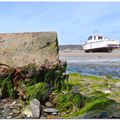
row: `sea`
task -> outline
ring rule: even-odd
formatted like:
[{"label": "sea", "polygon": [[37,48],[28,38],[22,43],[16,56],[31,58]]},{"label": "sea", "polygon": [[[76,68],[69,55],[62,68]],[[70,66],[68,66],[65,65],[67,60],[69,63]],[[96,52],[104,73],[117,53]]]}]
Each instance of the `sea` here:
[{"label": "sea", "polygon": [[87,59],[83,60],[78,59],[75,57],[61,57],[60,59],[63,61],[67,61],[67,72],[75,72],[79,73],[83,75],[88,75],[103,76],[108,76],[108,75],[113,77],[114,78],[120,78],[120,59],[111,59],[113,58],[109,59],[111,58],[107,59],[94,59],[88,60],[90,59],[86,60]]}]

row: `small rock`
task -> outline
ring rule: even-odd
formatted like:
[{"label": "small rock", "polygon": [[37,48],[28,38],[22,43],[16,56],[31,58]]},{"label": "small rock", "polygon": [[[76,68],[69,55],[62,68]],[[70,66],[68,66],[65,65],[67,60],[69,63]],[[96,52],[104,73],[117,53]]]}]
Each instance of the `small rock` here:
[{"label": "small rock", "polygon": [[108,118],[108,113],[106,112],[101,112],[98,117],[99,118]]},{"label": "small rock", "polygon": [[47,119],[55,119],[55,116],[53,115],[49,115],[48,114]]},{"label": "small rock", "polygon": [[111,118],[120,118],[120,113],[118,112],[113,112],[111,116]]},{"label": "small rock", "polygon": [[21,112],[19,110],[13,109],[12,112],[16,114],[19,114]]},{"label": "small rock", "polygon": [[75,86],[72,88],[72,92],[73,94],[80,93],[79,86]]},{"label": "small rock", "polygon": [[3,110],[2,111],[2,115],[5,117],[7,117],[11,111],[11,109],[7,108]]},{"label": "small rock", "polygon": [[101,92],[107,93],[105,94],[110,94],[112,92],[109,90],[104,90]]},{"label": "small rock", "polygon": [[14,118],[19,119],[21,119],[26,117],[26,115],[22,114],[20,114]]},{"label": "small rock", "polygon": [[46,107],[51,108],[55,106],[49,102],[46,102],[45,105]]},{"label": "small rock", "polygon": [[52,108],[47,108],[42,110],[45,112],[50,113],[55,113],[60,112],[56,109]]},{"label": "small rock", "polygon": [[98,114],[99,116],[99,112],[94,111],[90,111],[86,113],[85,114],[76,116],[74,119],[92,119],[95,118],[93,119],[97,118]]},{"label": "small rock", "polygon": [[11,119],[12,117],[13,116],[8,116],[7,119]]},{"label": "small rock", "polygon": [[32,110],[33,119],[34,118],[40,118],[40,113],[41,111],[40,110],[41,106],[39,101],[36,99],[32,99],[34,100],[30,101],[30,106]]},{"label": "small rock", "polygon": [[53,113],[52,114],[52,115],[56,115],[59,114],[55,112]]},{"label": "small rock", "polygon": [[16,101],[14,101],[9,105],[12,106],[16,104]]},{"label": "small rock", "polygon": [[4,105],[4,109],[8,108],[9,106],[9,104],[5,103]]},{"label": "small rock", "polygon": [[7,102],[7,99],[3,99],[2,102],[5,102],[3,103]]},{"label": "small rock", "polygon": [[9,116],[13,116],[14,114],[12,111],[10,114],[9,112]]},{"label": "small rock", "polygon": [[120,82],[116,82],[114,85],[114,87],[116,87],[120,88]]},{"label": "small rock", "polygon": [[43,117],[47,117],[48,113],[45,112],[43,113],[42,114]]}]

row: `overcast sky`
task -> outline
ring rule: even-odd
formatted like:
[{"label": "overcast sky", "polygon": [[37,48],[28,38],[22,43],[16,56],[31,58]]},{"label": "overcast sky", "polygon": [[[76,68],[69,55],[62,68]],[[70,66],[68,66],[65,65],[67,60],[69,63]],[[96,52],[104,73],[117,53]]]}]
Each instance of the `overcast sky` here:
[{"label": "overcast sky", "polygon": [[85,42],[89,35],[96,33],[102,34],[109,38],[115,38],[120,39],[120,2],[25,2],[21,3],[17,2],[10,2],[12,3],[6,2],[0,2],[0,32],[4,33],[9,32],[9,33],[18,32],[28,32],[51,31],[55,31],[59,34],[58,35],[59,44],[81,44]]}]

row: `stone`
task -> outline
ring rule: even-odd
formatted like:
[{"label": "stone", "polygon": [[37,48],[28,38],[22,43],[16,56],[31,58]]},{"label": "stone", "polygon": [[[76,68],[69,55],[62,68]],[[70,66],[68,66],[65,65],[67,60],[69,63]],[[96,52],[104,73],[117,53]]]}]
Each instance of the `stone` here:
[{"label": "stone", "polygon": [[11,109],[7,108],[6,108],[2,111],[2,115],[5,117],[6,117],[10,114],[8,113],[11,113]]},{"label": "stone", "polygon": [[120,88],[120,82],[116,82],[114,85],[114,87]]},{"label": "stone", "polygon": [[42,111],[41,115],[44,117],[47,117],[48,113],[47,113],[43,111]]},{"label": "stone", "polygon": [[58,113],[59,111],[59,110],[52,108],[47,108],[43,109],[44,112],[51,113]]},{"label": "stone", "polygon": [[106,112],[101,112],[98,117],[99,118],[108,118],[108,113]]},{"label": "stone", "polygon": [[3,99],[2,102],[5,103],[7,102],[7,99]]},{"label": "stone", "polygon": [[98,117],[99,113],[100,112],[93,111],[89,111],[91,112],[88,112],[83,115],[79,115],[73,118],[76,119],[89,119],[94,118],[94,119]]},{"label": "stone", "polygon": [[18,110],[14,109],[11,111],[15,114],[19,114],[21,112]]},{"label": "stone", "polygon": [[55,119],[55,116],[53,115],[49,115],[48,114],[47,119]]},{"label": "stone", "polygon": [[38,66],[42,66],[40,65],[44,64],[44,61],[47,60],[51,63],[49,64],[53,64],[57,62],[58,62],[59,55],[58,54],[59,47],[58,46],[57,33],[55,32],[27,32],[23,33],[8,33],[0,34],[0,63],[6,64],[12,67],[22,67],[29,64],[35,64]]},{"label": "stone", "polygon": [[9,105],[12,106],[16,104],[16,101],[14,101]]},{"label": "stone", "polygon": [[111,118],[120,118],[120,113],[117,112],[113,112],[111,116]]},{"label": "stone", "polygon": [[10,114],[9,112],[9,116],[13,116],[14,114],[12,111]]},{"label": "stone", "polygon": [[110,94],[112,92],[109,90],[103,90],[101,91],[107,94]]},{"label": "stone", "polygon": [[12,117],[13,116],[8,116],[7,119],[11,119]]},{"label": "stone", "polygon": [[19,119],[21,119],[26,117],[26,115],[22,114],[20,114],[14,118]]},{"label": "stone", "polygon": [[45,105],[47,108],[51,108],[55,106],[49,102],[46,102]]},{"label": "stone", "polygon": [[53,113],[52,114],[52,115],[56,115],[59,114],[55,112]]},{"label": "stone", "polygon": [[75,86],[71,89],[73,90],[71,91],[73,94],[80,93],[79,86]]},{"label": "stone", "polygon": [[41,106],[39,101],[36,99],[34,99],[30,101],[30,108],[31,106],[33,118],[40,118],[40,114],[41,110],[40,111]]}]

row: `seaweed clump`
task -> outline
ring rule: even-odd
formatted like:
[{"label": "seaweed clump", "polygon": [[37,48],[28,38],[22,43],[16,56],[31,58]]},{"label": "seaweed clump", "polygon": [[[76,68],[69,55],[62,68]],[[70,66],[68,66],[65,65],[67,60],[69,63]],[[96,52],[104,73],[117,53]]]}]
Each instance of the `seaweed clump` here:
[{"label": "seaweed clump", "polygon": [[60,91],[63,89],[66,89],[68,77],[68,74],[65,73],[66,68],[67,64],[66,62],[59,61],[55,64],[51,65],[47,59],[44,64],[39,67],[34,64],[30,64],[26,66],[17,68],[13,68],[9,66],[4,64],[0,64],[0,87],[2,91],[2,97],[4,98],[9,97],[13,99],[20,98],[24,100],[29,101],[34,98],[45,101],[52,92],[53,90]]}]

